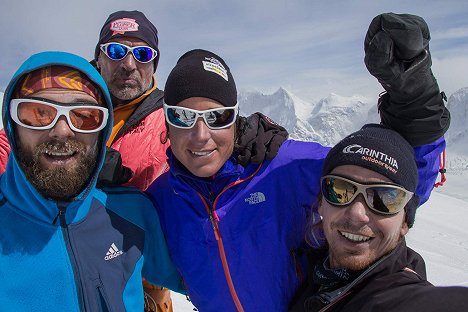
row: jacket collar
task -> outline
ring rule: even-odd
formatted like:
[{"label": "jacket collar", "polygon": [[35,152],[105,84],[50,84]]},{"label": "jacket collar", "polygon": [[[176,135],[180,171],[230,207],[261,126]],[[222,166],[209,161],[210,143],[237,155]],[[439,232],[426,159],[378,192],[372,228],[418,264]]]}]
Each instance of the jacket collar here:
[{"label": "jacket collar", "polygon": [[194,175],[174,157],[171,148],[168,148],[167,153],[170,170],[171,178],[176,184],[172,186],[183,187],[184,186],[193,189],[208,199],[219,194],[228,184],[240,178],[245,175],[246,171],[242,166],[236,163],[233,157],[227,160],[224,164],[214,176],[207,178],[198,177]]},{"label": "jacket collar", "polygon": [[[426,273],[424,261],[420,255],[407,247],[404,237],[402,240],[393,251],[379,259],[366,269],[352,281],[343,287],[331,291],[319,292],[315,295],[322,297],[321,301],[326,301],[332,304],[360,285],[381,276],[387,276],[403,270],[404,268],[408,268],[418,275],[423,279],[426,279]],[[324,253],[322,251],[322,257],[314,257],[310,267],[312,269],[315,265],[316,261],[322,261]]]}]

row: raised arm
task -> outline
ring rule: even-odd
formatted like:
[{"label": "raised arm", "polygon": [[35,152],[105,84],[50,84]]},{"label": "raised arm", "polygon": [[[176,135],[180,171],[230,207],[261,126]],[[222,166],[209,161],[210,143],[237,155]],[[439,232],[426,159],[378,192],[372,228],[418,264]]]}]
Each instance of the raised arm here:
[{"label": "raised arm", "polygon": [[366,34],[364,46],[365,52],[365,64],[371,74],[379,81],[386,92],[379,98],[379,110],[382,123],[400,133],[415,149],[415,156],[419,173],[419,182],[417,191],[422,203],[427,200],[437,177],[439,166],[439,156],[446,146],[443,136],[450,124],[450,114],[444,104],[445,95],[440,92],[437,82],[431,71],[432,62],[429,47],[430,33],[427,25],[423,18],[414,15],[404,14],[385,13],[377,16],[373,19]]}]

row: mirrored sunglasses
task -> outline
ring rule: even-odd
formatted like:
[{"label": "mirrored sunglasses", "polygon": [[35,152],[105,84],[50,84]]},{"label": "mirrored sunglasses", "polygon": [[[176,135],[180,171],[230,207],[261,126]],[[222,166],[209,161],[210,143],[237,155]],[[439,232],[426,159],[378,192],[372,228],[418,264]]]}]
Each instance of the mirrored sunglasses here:
[{"label": "mirrored sunglasses", "polygon": [[396,214],[403,209],[413,196],[412,192],[408,191],[402,187],[394,184],[386,183],[361,184],[346,178],[334,175],[327,175],[321,178],[321,189],[323,197],[329,204],[336,206],[345,206],[351,204],[358,195],[362,194],[369,209],[378,214],[389,215]]},{"label": "mirrored sunglasses", "polygon": [[166,120],[169,124],[177,128],[184,129],[192,129],[199,117],[202,117],[205,123],[209,128],[214,130],[226,128],[232,125],[235,121],[238,114],[238,104],[232,107],[225,107],[206,110],[201,111],[178,106],[170,106],[164,103],[164,109]]},{"label": "mirrored sunglasses", "polygon": [[10,114],[12,119],[19,125],[29,129],[40,130],[45,130],[53,128],[60,116],[65,116],[69,126],[73,131],[84,133],[90,133],[102,130],[106,125],[108,117],[108,109],[103,107],[96,106],[91,103],[69,103],[65,104],[43,99],[23,99],[12,99],[10,102]]},{"label": "mirrored sunglasses", "polygon": [[130,47],[121,43],[109,42],[110,43],[101,44],[100,47],[101,51],[105,53],[110,59],[115,60],[121,60],[125,58],[130,51],[136,60],[141,63],[146,63],[150,62],[156,58],[158,54],[156,50],[148,46],[140,46]]}]

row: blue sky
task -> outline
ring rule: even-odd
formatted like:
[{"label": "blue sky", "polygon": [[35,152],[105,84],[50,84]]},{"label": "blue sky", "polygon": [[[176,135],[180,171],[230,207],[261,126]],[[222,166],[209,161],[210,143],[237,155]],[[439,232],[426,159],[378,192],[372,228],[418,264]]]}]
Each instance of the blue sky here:
[{"label": "blue sky", "polygon": [[25,59],[34,53],[46,50],[64,50],[92,59],[100,28],[110,13],[122,9],[131,10],[136,9],[145,13],[158,29],[160,42],[161,58],[156,74],[158,86],[163,89],[167,75],[183,53],[194,48],[208,49],[222,56],[230,66],[240,90],[257,90],[269,94],[282,86],[305,100],[313,101],[333,93],[344,96],[359,95],[375,98],[382,89],[375,79],[367,71],[363,62],[363,39],[372,17],[384,12],[407,13],[420,15],[425,18],[431,30],[432,38],[430,45],[433,59],[433,70],[441,88],[449,95],[460,88],[468,86],[468,2],[455,0],[437,1],[355,1],[271,0],[213,1],[142,0],[130,1],[112,0],[87,1],[17,0],[3,2],[0,14],[0,27],[2,31],[0,69],[0,90],[4,90],[13,73]]}]

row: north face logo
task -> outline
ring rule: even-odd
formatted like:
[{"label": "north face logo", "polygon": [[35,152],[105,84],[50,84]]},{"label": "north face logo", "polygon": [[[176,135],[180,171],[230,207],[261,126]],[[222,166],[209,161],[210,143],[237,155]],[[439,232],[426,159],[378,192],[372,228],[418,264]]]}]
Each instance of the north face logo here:
[{"label": "north face logo", "polygon": [[247,202],[251,205],[253,204],[257,204],[266,201],[265,195],[261,192],[250,193],[250,197],[246,198],[245,197],[245,202]]}]

